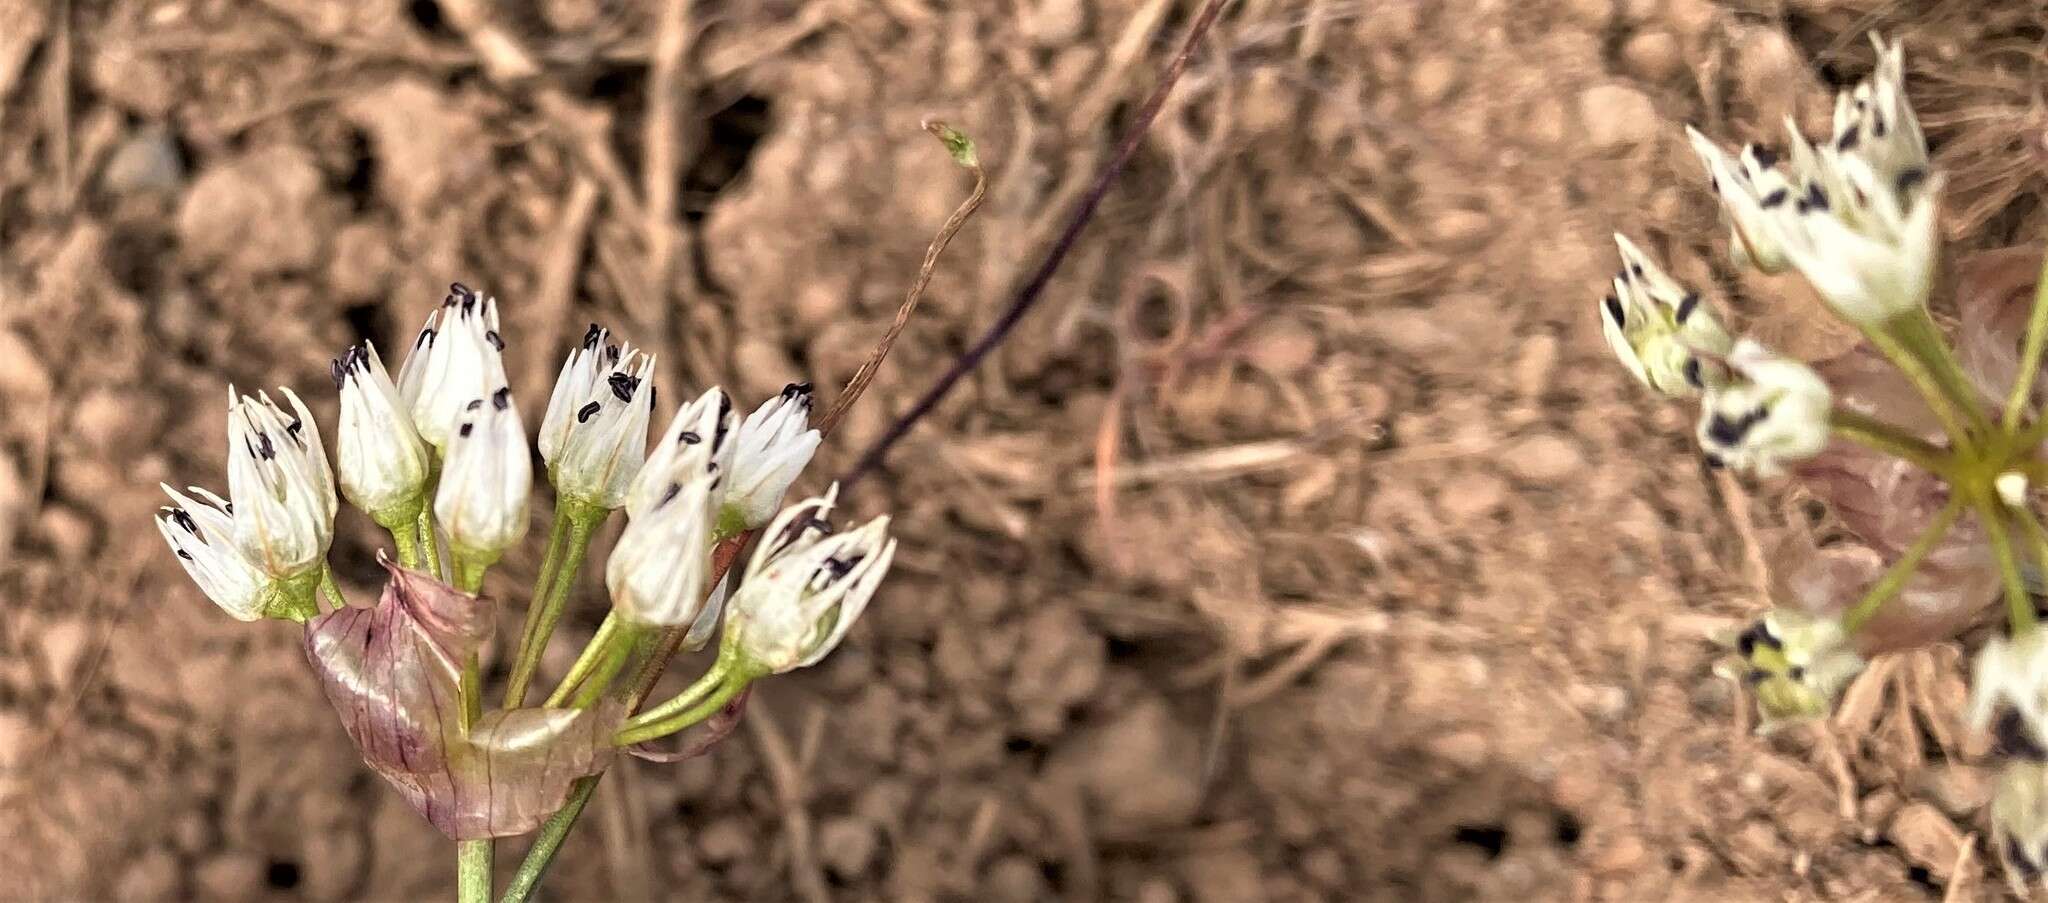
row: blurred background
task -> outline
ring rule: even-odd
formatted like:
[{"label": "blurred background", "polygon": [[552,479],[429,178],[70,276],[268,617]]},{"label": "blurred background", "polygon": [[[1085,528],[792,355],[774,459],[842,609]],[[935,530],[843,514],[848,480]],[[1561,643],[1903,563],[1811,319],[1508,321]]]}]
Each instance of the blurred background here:
[{"label": "blurred background", "polygon": [[[1803,500],[1702,470],[1685,409],[1656,402],[1609,359],[1593,313],[1624,229],[1753,329],[1788,344],[1829,338],[1783,285],[1736,275],[1682,122],[1728,140],[1775,137],[1786,114],[1820,132],[1836,89],[1869,71],[1871,28],[1905,39],[1911,92],[1952,181],[1948,227],[1964,249],[2040,240],[2042,15],[2027,4],[1769,0],[1242,0],[1232,3],[1039,311],[856,491],[849,514],[893,513],[903,544],[891,581],[838,654],[760,691],[743,728],[709,756],[672,766],[621,760],[547,885],[550,899],[1005,901],[1633,900],[1966,900],[1986,898],[1985,775],[1951,729],[1963,667],[1941,648],[1890,665],[1845,729],[1753,738],[1740,689],[1713,674],[1714,637],[1762,609],[1761,544],[1809,515]],[[539,413],[562,356],[592,320],[659,352],[665,399],[722,383],[747,407],[795,380],[833,397],[889,322],[929,238],[971,184],[918,122],[938,115],[975,137],[992,179],[988,203],[956,240],[893,358],[798,489],[822,489],[989,323],[1103,161],[1199,6],[1194,0],[762,0],[666,4],[636,0],[0,0],[0,854],[11,898],[408,900],[452,895],[450,848],[354,757],[287,624],[237,624],[205,602],[149,526],[161,481],[224,487],[224,387],[296,386],[332,431],[326,360],[367,337],[392,363],[452,280],[498,296],[521,406]],[[379,532],[344,513],[333,563],[355,602],[374,599]],[[544,674],[559,675],[604,612],[600,572],[590,568]],[[526,550],[492,573],[488,592],[523,600],[549,516],[539,505]]]}]

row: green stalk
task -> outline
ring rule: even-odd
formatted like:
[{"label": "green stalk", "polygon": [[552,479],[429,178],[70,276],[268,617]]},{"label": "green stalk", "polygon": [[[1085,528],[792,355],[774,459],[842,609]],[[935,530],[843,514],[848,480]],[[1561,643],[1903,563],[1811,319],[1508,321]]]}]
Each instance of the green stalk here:
[{"label": "green stalk", "polygon": [[685,711],[722,684],[729,670],[728,659],[722,654],[707,671],[695,682],[676,696],[653,708],[648,709],[629,719],[623,727],[631,727],[659,721]]},{"label": "green stalk", "polygon": [[1878,613],[1882,605],[1902,589],[1921,563],[1958,520],[1963,509],[1961,495],[1952,495],[1949,501],[1915,541],[1842,618],[1842,627],[1845,633],[1852,634],[1865,625]]},{"label": "green stalk", "polygon": [[553,708],[562,707],[576,690],[600,668],[603,660],[609,655],[609,649],[615,635],[621,628],[622,623],[617,617],[615,612],[609,612],[568,673],[544,703],[544,707]]},{"label": "green stalk", "polygon": [[581,510],[572,507],[573,503],[563,500],[557,514],[557,530],[565,517],[569,520],[566,555],[548,583],[546,596],[536,596],[530,607],[514,663],[506,698],[505,708],[515,708],[522,704],[529,690],[547,642],[560,622],[575,578],[585,559],[592,536],[606,513],[603,509]]},{"label": "green stalk", "polygon": [[435,535],[435,526],[431,506],[427,506],[422,509],[418,519],[418,529],[426,571],[440,578],[446,578]]},{"label": "green stalk", "polygon": [[[1874,345],[1915,385],[1958,449],[1967,454],[1974,454],[1975,444],[1970,428],[1965,424],[1965,413],[1974,408],[1954,397],[1951,389],[1938,378],[1923,350],[1916,350],[1905,343],[1902,337],[1913,334],[1911,315],[1905,315],[1864,332]],[[1975,416],[1981,420],[1982,415],[1980,410]]]},{"label": "green stalk", "polygon": [[2044,257],[2043,273],[2037,284],[2035,296],[2031,309],[2016,380],[2007,400],[2002,422],[2008,429],[2015,428],[2029,398],[2041,364],[2044,352],[2048,350],[2048,257]]},{"label": "green stalk", "polygon": [[627,746],[660,738],[683,730],[708,718],[720,710],[751,683],[753,678],[749,673],[735,669],[716,691],[693,707],[666,719],[652,720],[642,715],[629,720],[624,727],[613,739],[614,745]]},{"label": "green stalk", "polygon": [[[2034,545],[2037,558],[2043,574],[2048,574],[2048,532],[2026,507],[2011,509],[2017,514],[2017,519],[2024,527]],[[2031,598],[2028,612],[2032,613]],[[2016,637],[2019,631],[2015,631]]]},{"label": "green stalk", "polygon": [[2008,532],[2002,518],[2004,507],[1996,502],[1985,498],[1978,503],[1977,508],[1999,565],[2007,599],[2012,634],[2017,637],[2034,629],[2036,618],[2031,596],[2027,591]]},{"label": "green stalk", "polygon": [[1905,460],[1932,472],[1947,476],[1953,468],[1945,451],[1906,432],[1903,428],[1838,406],[1830,412],[1829,419],[1831,430],[1840,437]]},{"label": "green stalk", "polygon": [[1901,324],[1906,328],[1903,338],[1908,348],[1919,354],[1929,365],[1933,374],[1977,430],[1981,433],[1990,433],[1992,424],[1984,411],[1985,398],[1963,370],[1950,344],[1925,307],[1916,308]]},{"label": "green stalk", "polygon": [[386,528],[394,540],[401,565],[409,569],[419,570],[422,562],[422,553],[419,539],[417,518],[407,518],[404,522]]},{"label": "green stalk", "polygon": [[471,840],[458,843],[458,900],[462,903],[489,903],[491,896],[493,853],[492,840]]},{"label": "green stalk", "polygon": [[603,773],[575,780],[568,802],[544,823],[535,836],[534,842],[500,898],[500,903],[525,903],[533,896],[553,859],[588,803]]}]

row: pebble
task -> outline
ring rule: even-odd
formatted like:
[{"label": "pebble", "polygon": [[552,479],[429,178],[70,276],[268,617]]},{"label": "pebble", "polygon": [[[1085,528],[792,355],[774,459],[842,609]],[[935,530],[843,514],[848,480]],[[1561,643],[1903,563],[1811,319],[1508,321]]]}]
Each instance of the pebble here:
[{"label": "pebble", "polygon": [[1443,101],[1452,93],[1460,67],[1458,59],[1449,54],[1432,54],[1420,58],[1408,70],[1411,97],[1420,106],[1433,106]]},{"label": "pebble", "polygon": [[69,686],[90,639],[91,629],[82,619],[64,618],[46,623],[39,632],[37,644],[40,648],[50,677],[58,686]]},{"label": "pebble", "polygon": [[60,560],[68,562],[80,561],[92,552],[94,545],[94,521],[70,505],[50,504],[44,508],[37,522],[38,533]]},{"label": "pebble", "polygon": [[118,194],[149,192],[173,193],[182,186],[185,173],[183,163],[169,133],[159,125],[150,124],[137,130],[114,149],[100,173],[100,183],[109,193]]},{"label": "pebble", "polygon": [[1951,821],[1932,805],[1927,803],[1913,803],[1902,809],[1893,819],[1885,835],[1903,851],[1911,861],[1927,869],[1939,878],[1948,878],[1964,842],[1961,833]]},{"label": "pebble", "polygon": [[837,877],[850,880],[864,875],[872,863],[878,844],[878,833],[873,823],[857,817],[839,816],[825,821],[819,829],[818,838],[820,857],[826,867]]},{"label": "pebble", "polygon": [[724,864],[736,861],[754,850],[754,837],[743,821],[728,817],[707,825],[698,838],[699,851],[706,861],[715,864]]},{"label": "pebble", "polygon": [[1646,81],[1659,82],[1673,77],[1682,71],[1683,64],[1677,39],[1666,31],[1645,31],[1630,37],[1623,45],[1621,51],[1622,60],[1631,74]]},{"label": "pebble", "polygon": [[178,896],[179,868],[176,860],[167,850],[151,849],[133,859],[129,860],[115,884],[115,897],[124,900],[168,900]]},{"label": "pebble", "polygon": [[1055,749],[1045,768],[1048,782],[1072,782],[1096,803],[1096,829],[1105,840],[1142,838],[1185,825],[1195,817],[1200,804],[1201,743],[1194,729],[1174,716],[1162,699],[1145,696],[1108,719],[1077,732]]},{"label": "pebble", "polygon": [[1516,442],[1503,456],[1504,462],[1514,477],[1530,482],[1545,485],[1557,485],[1582,473],[1586,466],[1584,455],[1574,443],[1560,436],[1545,433],[1527,437]]},{"label": "pebble", "polygon": [[1992,777],[1982,766],[1953,763],[1926,771],[1923,778],[1924,788],[1928,796],[1948,815],[1958,818],[1971,817],[1990,803],[1994,789]]},{"label": "pebble", "polygon": [[1445,519],[1452,522],[1463,522],[1490,515],[1504,505],[1509,492],[1507,481],[1489,470],[1463,474],[1442,484],[1438,496],[1438,505]]},{"label": "pebble", "polygon": [[1652,100],[1640,90],[1621,84],[1604,84],[1585,89],[1579,96],[1579,108],[1587,143],[1596,150],[1612,151],[1625,149],[1654,140],[1663,131],[1663,123]]},{"label": "pebble", "polygon": [[998,860],[989,867],[985,883],[990,896],[1001,903],[1029,903],[1054,898],[1040,865],[1031,859],[1020,855],[1011,855]]},{"label": "pebble", "polygon": [[1559,358],[1560,351],[1558,338],[1548,333],[1538,333],[1522,341],[1508,369],[1517,392],[1525,398],[1534,398],[1539,396],[1548,388]]},{"label": "pebble", "polygon": [[314,209],[324,194],[324,175],[306,149],[277,143],[205,169],[187,189],[176,220],[182,253],[201,262],[219,261],[241,274],[262,275],[303,268],[317,261],[328,224],[317,219]]},{"label": "pebble", "polygon": [[214,900],[229,900],[248,899],[259,896],[265,888],[267,862],[252,853],[231,851],[208,859],[195,870],[194,879],[199,898]]}]

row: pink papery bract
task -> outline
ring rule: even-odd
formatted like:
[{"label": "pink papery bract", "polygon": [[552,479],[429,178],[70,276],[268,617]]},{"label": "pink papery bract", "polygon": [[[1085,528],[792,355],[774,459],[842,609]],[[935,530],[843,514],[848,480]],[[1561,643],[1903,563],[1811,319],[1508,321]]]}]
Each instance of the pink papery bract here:
[{"label": "pink papery bract", "polygon": [[451,839],[470,840],[529,833],[566,802],[573,780],[602,771],[611,753],[610,737],[620,721],[616,706],[587,710],[527,708],[488,713],[467,731],[462,730],[461,667],[491,632],[497,605],[490,599],[463,593],[432,577],[384,562],[391,576],[375,608],[344,608],[308,622],[305,650],[346,730],[367,764],[387,779],[416,810]]}]

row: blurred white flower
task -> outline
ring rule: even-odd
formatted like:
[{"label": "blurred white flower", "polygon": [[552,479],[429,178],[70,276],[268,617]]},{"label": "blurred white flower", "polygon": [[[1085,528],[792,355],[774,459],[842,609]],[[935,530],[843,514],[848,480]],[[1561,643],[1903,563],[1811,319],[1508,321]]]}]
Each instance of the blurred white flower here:
[{"label": "blurred white flower", "polygon": [[887,536],[888,517],[882,516],[848,533],[834,534],[826,520],[836,497],[836,486],[824,496],[806,500],[786,508],[764,534],[739,587],[727,604],[725,643],[745,666],[776,674],[814,664],[837,646],[870,600],[892,561],[896,543]]},{"label": "blurred white flower", "polygon": [[164,507],[154,521],[190,577],[215,604],[238,620],[253,621],[263,617],[269,578],[235,543],[229,502],[195,486],[191,490],[206,500],[198,503],[167,485],[159,485],[178,504]]},{"label": "blurred white flower", "polygon": [[542,424],[539,446],[556,489],[571,500],[607,510],[621,507],[646,455],[647,427],[655,391],[652,379],[656,358],[624,346],[606,344],[607,332],[593,323],[581,346],[569,355],[558,378]]},{"label": "blurred white flower", "polygon": [[416,517],[423,504],[431,452],[422,441],[374,347],[366,342],[349,348],[340,359],[333,361],[331,372],[341,396],[341,410],[338,440],[340,486],[350,501],[388,528],[397,528]]},{"label": "blurred white flower", "polygon": [[1789,151],[1785,160],[1761,145],[1749,144],[1739,161],[1689,126],[1688,134],[1731,221],[1736,257],[1771,273],[1795,266],[1842,318],[1870,327],[1925,305],[1937,253],[1936,214],[1942,179],[1928,168],[1924,135],[1903,94],[1902,50],[1872,35],[1879,51],[1879,67],[1867,80],[1838,96],[1833,137],[1817,149],[1787,120]]},{"label": "blurred white flower", "polygon": [[2048,633],[2036,628],[2017,638],[1993,637],[1976,656],[1968,721],[1975,730],[1991,729],[2000,755],[2048,762]]},{"label": "blurred white flower", "polygon": [[1685,397],[1722,382],[1723,368],[1716,360],[1729,352],[1732,340],[1703,303],[1700,295],[1677,282],[1626,237],[1615,234],[1624,265],[1613,281],[1613,293],[1603,299],[1601,315],[1604,334],[1615,354],[1640,382],[1668,396]]},{"label": "blurred white flower", "polygon": [[338,504],[331,471],[320,440],[318,427],[294,392],[280,389],[293,408],[289,414],[260,392],[256,398],[238,395],[229,387],[229,482],[235,540],[244,555],[271,578],[284,579],[301,576],[321,566],[331,541],[333,518]]},{"label": "blurred white flower", "polygon": [[1746,682],[1752,685],[1763,721],[1759,730],[1770,731],[1788,723],[1819,718],[1829,715],[1841,691],[1865,667],[1865,660],[1851,647],[1839,621],[1814,617],[1796,609],[1776,608],[1737,637],[1737,648],[1747,667]]},{"label": "blurred white flower", "polygon": [[466,406],[449,444],[434,507],[435,515],[458,553],[490,562],[524,534],[528,521],[528,500],[532,487],[531,456],[521,420],[508,388],[501,387]]},{"label": "blurred white flower", "polygon": [[441,307],[431,315],[400,370],[397,387],[423,440],[446,453],[450,436],[468,403],[508,383],[502,359],[503,344],[495,298],[479,294],[460,283],[454,283]]},{"label": "blurred white flower", "polygon": [[684,482],[671,484],[651,508],[630,520],[608,560],[606,576],[615,611],[628,623],[669,628],[694,622],[703,606],[713,543],[711,521],[714,474],[699,471]]},{"label": "blurred white flower", "polygon": [[1711,461],[1764,476],[1777,476],[1783,462],[1811,457],[1826,447],[1830,436],[1831,391],[1821,377],[1805,364],[1776,354],[1750,339],[1740,340],[1726,359],[1732,371],[1730,384],[1707,391],[1697,435]]},{"label": "blurred white flower", "polygon": [[[666,494],[671,486],[692,481],[698,473],[708,473],[721,478],[730,473],[734,444],[730,397],[717,386],[679,408],[647,457],[627,496],[626,509],[630,517],[639,518]],[[713,479],[710,487],[713,506],[722,495],[723,479]]]},{"label": "blurred white flower", "polygon": [[759,528],[774,515],[788,489],[813,456],[821,441],[820,432],[807,426],[812,403],[812,386],[807,383],[787,385],[777,397],[768,400],[746,417],[737,430],[732,468],[723,499],[724,517],[734,517],[747,529]]}]

